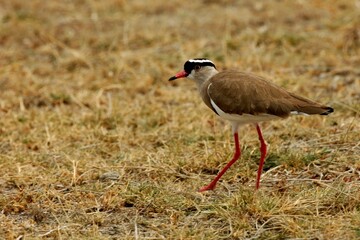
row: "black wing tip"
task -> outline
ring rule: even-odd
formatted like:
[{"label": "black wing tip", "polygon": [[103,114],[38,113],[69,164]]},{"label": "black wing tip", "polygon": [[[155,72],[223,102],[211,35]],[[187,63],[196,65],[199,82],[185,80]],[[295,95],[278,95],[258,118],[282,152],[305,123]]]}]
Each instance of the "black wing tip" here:
[{"label": "black wing tip", "polygon": [[335,111],[334,110],[334,109],[330,107],[327,107],[323,109],[325,110],[327,110],[319,115],[327,115]]}]

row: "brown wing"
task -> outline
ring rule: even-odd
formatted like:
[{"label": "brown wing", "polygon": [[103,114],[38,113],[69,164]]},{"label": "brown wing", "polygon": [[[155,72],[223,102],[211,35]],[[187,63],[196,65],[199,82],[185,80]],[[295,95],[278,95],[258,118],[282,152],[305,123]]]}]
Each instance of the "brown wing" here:
[{"label": "brown wing", "polygon": [[[202,91],[207,91],[207,96],[213,100],[225,113],[240,114],[250,114],[254,115],[263,114],[269,114],[282,117],[286,117],[293,111],[309,114],[326,114],[327,111],[331,112],[328,107],[319,104],[310,100],[288,92],[284,89],[256,75],[242,72],[232,71],[225,71],[216,75],[207,82],[203,87]],[[210,99],[204,99],[205,103],[211,108]]]}]

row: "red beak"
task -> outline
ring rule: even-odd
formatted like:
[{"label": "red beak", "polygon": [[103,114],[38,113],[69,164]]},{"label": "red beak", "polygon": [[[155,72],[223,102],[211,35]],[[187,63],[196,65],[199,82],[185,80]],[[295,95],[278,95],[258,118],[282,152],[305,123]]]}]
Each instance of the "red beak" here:
[{"label": "red beak", "polygon": [[183,70],[184,71],[182,71],[178,73],[174,76],[170,78],[169,77],[169,81],[175,80],[175,79],[187,77],[189,74]]}]

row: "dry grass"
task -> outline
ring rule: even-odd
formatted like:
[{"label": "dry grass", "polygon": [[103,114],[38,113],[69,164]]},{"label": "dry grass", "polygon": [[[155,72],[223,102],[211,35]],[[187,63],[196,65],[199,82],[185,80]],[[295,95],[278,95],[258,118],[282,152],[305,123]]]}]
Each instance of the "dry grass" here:
[{"label": "dry grass", "polygon": [[[309,1],[163,1],[87,0],[69,1],[2,1],[0,11],[0,84],[1,88],[0,121],[0,238],[15,239],[22,236],[26,239],[46,238],[69,239],[91,238],[100,239],[360,239],[360,147],[359,143],[360,81],[360,4],[359,0]],[[260,191],[254,192],[255,177],[259,155],[256,132],[252,126],[241,129],[242,158],[224,177],[214,192],[199,194],[197,189],[210,181],[231,156],[233,148],[230,127],[209,111],[201,101],[192,82],[185,80],[170,83],[166,80],[180,69],[186,59],[203,56],[212,58],[220,69],[235,67],[270,77],[276,83],[301,94],[333,106],[336,111],[331,116],[297,117],[282,121],[263,124],[263,130],[270,147]]]}]

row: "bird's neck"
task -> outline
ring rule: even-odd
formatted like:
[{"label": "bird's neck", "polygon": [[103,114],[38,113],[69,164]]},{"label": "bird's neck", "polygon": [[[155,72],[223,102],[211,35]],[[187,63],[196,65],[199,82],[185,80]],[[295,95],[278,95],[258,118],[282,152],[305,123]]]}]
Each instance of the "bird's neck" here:
[{"label": "bird's neck", "polygon": [[201,76],[197,76],[197,79],[196,77],[195,81],[197,85],[198,90],[200,91],[204,83],[205,83],[215,75],[219,73],[215,68],[211,68],[207,69],[207,70],[206,74],[202,74]]}]

